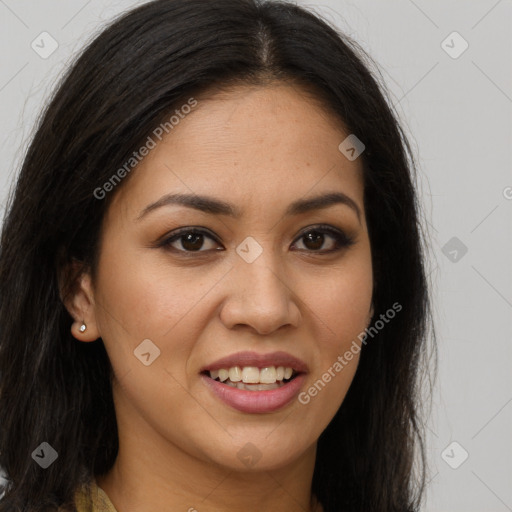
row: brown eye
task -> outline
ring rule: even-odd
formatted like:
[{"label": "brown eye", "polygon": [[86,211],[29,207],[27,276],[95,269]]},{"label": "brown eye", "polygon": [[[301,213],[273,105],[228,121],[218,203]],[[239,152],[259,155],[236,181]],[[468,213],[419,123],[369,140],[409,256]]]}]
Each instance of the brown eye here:
[{"label": "brown eye", "polygon": [[182,247],[186,250],[195,251],[200,250],[204,242],[204,235],[195,233],[189,233],[180,237]]},{"label": "brown eye", "polygon": [[325,240],[325,235],[317,231],[313,231],[303,236],[304,241],[307,248],[313,250],[318,250],[322,247]]},{"label": "brown eye", "polygon": [[[314,229],[310,229],[302,233],[298,240],[302,240],[305,247],[308,252],[315,252],[324,253],[336,251],[354,244],[355,240],[347,235],[343,232],[328,226],[323,227],[318,227]],[[325,242],[330,239],[333,241],[330,248],[322,249]]]},{"label": "brown eye", "polygon": [[205,240],[209,240],[214,243],[214,247],[217,243],[216,240],[210,235],[203,231],[190,229],[186,229],[174,234],[174,235],[163,240],[158,246],[169,248],[176,251],[188,253],[189,252],[205,252],[212,249],[212,247],[208,247],[204,250]]},{"label": "brown eye", "polygon": [[[212,250],[223,250],[221,244],[210,234],[203,230],[186,228],[172,234],[157,244],[158,247],[162,247],[184,255],[190,255],[194,253],[205,253]],[[344,232],[329,226],[318,227],[310,228],[302,233],[297,240],[303,240],[304,249],[300,248],[298,249],[308,252],[321,254],[334,252],[347,247],[355,243],[355,240],[344,233]]]}]

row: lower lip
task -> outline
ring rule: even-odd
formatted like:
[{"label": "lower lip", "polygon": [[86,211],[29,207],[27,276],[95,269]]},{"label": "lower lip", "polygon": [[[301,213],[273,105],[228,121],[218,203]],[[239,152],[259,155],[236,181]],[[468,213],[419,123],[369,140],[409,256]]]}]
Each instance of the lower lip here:
[{"label": "lower lip", "polygon": [[298,394],[304,382],[304,374],[300,374],[292,380],[278,388],[272,390],[254,391],[241,390],[212,379],[205,375],[201,376],[206,385],[213,391],[213,393],[225,403],[235,409],[245,413],[268,413],[276,411],[284,407],[292,401]]}]

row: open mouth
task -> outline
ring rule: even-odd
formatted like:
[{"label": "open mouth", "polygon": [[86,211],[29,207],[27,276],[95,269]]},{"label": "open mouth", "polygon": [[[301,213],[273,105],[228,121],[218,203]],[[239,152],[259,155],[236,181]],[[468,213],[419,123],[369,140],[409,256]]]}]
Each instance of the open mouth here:
[{"label": "open mouth", "polygon": [[285,385],[297,377],[300,373],[291,367],[273,366],[262,367],[248,366],[243,367],[235,366],[236,367],[223,368],[216,370],[204,370],[202,374],[216,381],[228,386],[242,390],[251,391],[264,391],[277,389]]}]

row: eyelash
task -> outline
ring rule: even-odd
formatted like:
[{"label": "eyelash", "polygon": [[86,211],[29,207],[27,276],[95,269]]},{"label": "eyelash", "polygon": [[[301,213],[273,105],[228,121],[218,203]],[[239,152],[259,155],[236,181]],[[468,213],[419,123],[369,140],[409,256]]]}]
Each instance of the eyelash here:
[{"label": "eyelash", "polygon": [[[303,238],[310,233],[326,234],[330,236],[335,240],[336,246],[334,249],[326,250],[311,250],[303,249],[307,252],[315,255],[322,254],[328,254],[340,251],[351,246],[355,243],[355,238],[348,235],[342,231],[331,227],[327,225],[316,225],[318,226],[309,227],[300,234],[295,240],[297,241]],[[202,229],[188,227],[177,230],[170,236],[166,237],[157,243],[157,247],[161,247],[184,256],[188,257],[202,253],[208,253],[213,250],[206,250],[188,251],[171,247],[172,243],[187,234],[201,235],[207,237],[220,244],[218,240],[208,232]]]}]

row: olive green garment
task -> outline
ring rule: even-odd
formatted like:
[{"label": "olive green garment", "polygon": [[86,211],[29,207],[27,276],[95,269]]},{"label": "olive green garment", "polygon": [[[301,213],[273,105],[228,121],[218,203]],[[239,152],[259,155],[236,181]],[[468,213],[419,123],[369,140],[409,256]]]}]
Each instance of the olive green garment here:
[{"label": "olive green garment", "polygon": [[[94,479],[92,483],[92,504],[88,499],[85,489],[79,489],[75,495],[75,501],[77,512],[117,512],[115,508],[104,491],[99,487],[98,487]],[[313,510],[316,512],[324,512],[321,504],[317,501],[316,497],[313,497]]]},{"label": "olive green garment", "polygon": [[98,486],[94,479],[91,486],[92,490],[91,495],[92,502],[89,498],[85,487],[78,490],[75,494],[75,504],[77,512],[117,512],[115,508],[105,492]]}]

